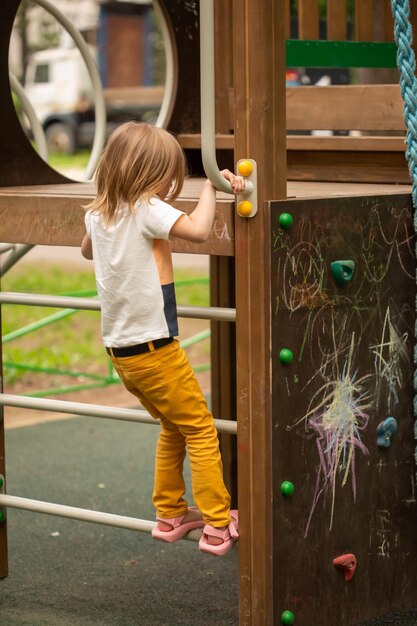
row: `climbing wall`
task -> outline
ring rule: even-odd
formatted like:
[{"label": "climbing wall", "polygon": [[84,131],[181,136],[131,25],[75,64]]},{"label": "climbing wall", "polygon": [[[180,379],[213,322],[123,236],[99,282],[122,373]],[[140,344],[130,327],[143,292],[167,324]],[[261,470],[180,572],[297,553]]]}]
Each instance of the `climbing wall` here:
[{"label": "climbing wall", "polygon": [[415,492],[413,393],[412,384],[415,302],[415,257],[410,195],[291,200],[271,203],[272,236],[271,257],[272,350],[273,371],[272,386],[274,509],[274,593],[276,624],[338,625],[350,626],[404,608],[417,607],[417,520]]}]

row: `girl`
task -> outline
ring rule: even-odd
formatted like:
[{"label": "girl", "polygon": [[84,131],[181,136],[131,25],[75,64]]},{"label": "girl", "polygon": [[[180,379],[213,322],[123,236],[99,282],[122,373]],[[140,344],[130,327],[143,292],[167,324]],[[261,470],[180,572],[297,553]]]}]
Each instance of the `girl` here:
[{"label": "girl", "polygon": [[[199,545],[201,551],[221,556],[229,551],[238,536],[238,511],[230,511],[230,498],[223,481],[221,456],[213,419],[186,355],[175,338],[178,332],[171,254],[169,239],[175,236],[195,243],[207,240],[213,225],[216,201],[215,190],[209,181],[205,182],[198,204],[189,216],[163,201],[167,196],[173,201],[179,194],[184,181],[186,165],[182,150],[174,138],[164,130],[141,123],[130,122],[119,127],[110,139],[100,161],[96,174],[97,196],[86,208],[85,224],[87,233],[82,241],[81,252],[87,259],[94,259],[97,287],[101,305],[101,323],[104,345],[126,389],[138,398],[151,415],[160,420],[161,428],[157,445],[153,502],[157,512],[157,523],[152,532],[154,538],[169,542],[176,541],[195,528],[204,528]],[[183,463],[187,447],[189,453],[195,507],[188,507],[183,476]],[[244,189],[244,180],[225,169],[222,174],[231,184],[234,194]]]}]

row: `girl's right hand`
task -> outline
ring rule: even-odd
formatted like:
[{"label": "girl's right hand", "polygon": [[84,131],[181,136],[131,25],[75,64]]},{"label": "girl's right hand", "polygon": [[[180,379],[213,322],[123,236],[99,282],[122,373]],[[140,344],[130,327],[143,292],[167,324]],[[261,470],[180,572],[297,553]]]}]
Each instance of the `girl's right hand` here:
[{"label": "girl's right hand", "polygon": [[223,177],[230,182],[232,189],[234,194],[239,194],[244,190],[245,186],[245,182],[243,176],[238,176],[234,174],[228,169],[225,169],[220,172]]}]

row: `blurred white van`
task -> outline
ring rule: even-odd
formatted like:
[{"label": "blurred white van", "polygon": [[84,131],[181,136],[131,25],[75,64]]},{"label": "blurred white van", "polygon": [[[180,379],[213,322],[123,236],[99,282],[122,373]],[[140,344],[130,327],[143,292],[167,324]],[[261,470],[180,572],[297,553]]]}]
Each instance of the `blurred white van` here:
[{"label": "blurred white van", "polygon": [[25,90],[44,129],[49,148],[68,153],[73,153],[76,149],[90,144],[94,131],[93,97],[91,81],[85,64],[78,49],[74,48],[57,48],[37,52],[30,55],[25,78]]},{"label": "blurred white van", "polygon": [[[91,147],[94,135],[94,101],[92,84],[84,60],[77,48],[54,48],[34,53],[29,57],[25,80],[25,91],[44,129],[50,151],[58,151],[70,154],[83,147]],[[151,123],[156,122],[164,93],[164,86],[139,86],[133,87],[104,89],[107,113],[107,135],[119,124],[131,120],[145,121]]]}]

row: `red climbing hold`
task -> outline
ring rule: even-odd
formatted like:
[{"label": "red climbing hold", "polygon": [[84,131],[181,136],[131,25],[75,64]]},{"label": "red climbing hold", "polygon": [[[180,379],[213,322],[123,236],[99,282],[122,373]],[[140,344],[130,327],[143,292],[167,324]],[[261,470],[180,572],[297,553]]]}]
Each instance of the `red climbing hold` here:
[{"label": "red climbing hold", "polygon": [[357,560],[354,554],[346,554],[341,556],[334,559],[333,564],[334,566],[342,568],[344,572],[345,581],[350,581],[354,575],[357,564]]}]

